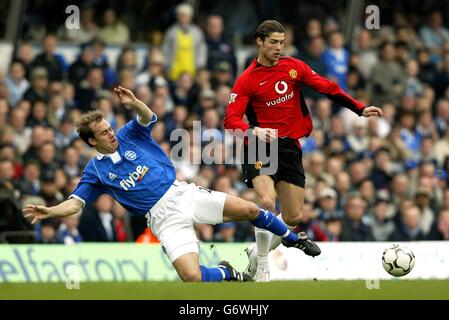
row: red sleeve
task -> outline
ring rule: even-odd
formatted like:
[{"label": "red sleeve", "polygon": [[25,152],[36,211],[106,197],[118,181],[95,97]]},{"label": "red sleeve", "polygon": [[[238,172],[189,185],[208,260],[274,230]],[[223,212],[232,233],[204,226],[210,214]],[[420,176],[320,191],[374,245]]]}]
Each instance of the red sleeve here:
[{"label": "red sleeve", "polygon": [[299,80],[303,83],[307,85],[316,91],[327,96],[332,101],[339,105],[347,108],[359,115],[361,115],[365,107],[365,106],[362,102],[358,101],[347,94],[337,85],[337,83],[331,81],[326,78],[321,76],[315,72],[305,63],[300,60],[297,60],[299,67],[301,71]]},{"label": "red sleeve", "polygon": [[242,130],[244,134],[249,127],[250,129],[250,125],[243,120],[244,115],[249,101],[249,91],[243,86],[242,76],[236,82],[231,92],[228,104],[226,110],[224,121],[224,125],[225,129],[237,130],[238,129]]}]

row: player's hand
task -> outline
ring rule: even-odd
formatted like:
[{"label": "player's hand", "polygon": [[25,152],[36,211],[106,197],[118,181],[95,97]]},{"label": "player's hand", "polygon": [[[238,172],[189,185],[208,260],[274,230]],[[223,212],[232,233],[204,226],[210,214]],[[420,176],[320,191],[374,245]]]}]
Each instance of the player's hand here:
[{"label": "player's hand", "polygon": [[266,128],[255,127],[251,133],[259,139],[266,142],[271,142],[277,139],[277,131],[276,129]]},{"label": "player's hand", "polygon": [[34,205],[28,204],[30,205],[25,206],[22,210],[24,217],[28,219],[32,218],[31,224],[34,224],[40,220],[45,219],[50,217],[49,207],[48,209],[47,207],[40,205]]},{"label": "player's hand", "polygon": [[133,93],[132,91],[120,86],[118,86],[113,89],[120,99],[121,103],[125,105],[131,105],[137,101],[137,99]]},{"label": "player's hand", "polygon": [[377,116],[381,117],[383,114],[382,110],[380,108],[373,106],[369,106],[364,109],[362,113],[362,116],[366,117]]}]

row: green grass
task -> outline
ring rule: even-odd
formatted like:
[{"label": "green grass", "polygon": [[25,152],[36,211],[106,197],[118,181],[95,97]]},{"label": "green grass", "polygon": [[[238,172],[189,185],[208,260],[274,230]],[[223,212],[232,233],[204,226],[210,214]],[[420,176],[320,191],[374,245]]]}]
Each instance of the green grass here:
[{"label": "green grass", "polygon": [[269,300],[312,300],[341,299],[345,300],[360,299],[430,299],[434,300],[449,299],[449,280],[380,280],[380,290],[368,290],[363,281],[275,281],[268,283],[192,283],[170,282],[124,283],[80,283],[80,290],[67,290],[64,283],[42,284],[24,284],[0,283],[0,299],[49,299],[53,300],[64,299],[129,299],[138,300],[142,299],[171,300]]}]

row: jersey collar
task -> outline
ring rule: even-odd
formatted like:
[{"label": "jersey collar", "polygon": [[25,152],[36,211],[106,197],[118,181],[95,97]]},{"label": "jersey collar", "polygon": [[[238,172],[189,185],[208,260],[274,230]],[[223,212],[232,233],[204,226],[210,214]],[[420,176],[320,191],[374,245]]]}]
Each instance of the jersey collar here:
[{"label": "jersey collar", "polygon": [[121,157],[118,151],[118,150],[113,153],[109,154],[103,154],[99,152],[97,152],[97,156],[96,156],[98,160],[102,160],[105,157],[110,157],[112,161],[114,164],[120,161],[121,161]]}]

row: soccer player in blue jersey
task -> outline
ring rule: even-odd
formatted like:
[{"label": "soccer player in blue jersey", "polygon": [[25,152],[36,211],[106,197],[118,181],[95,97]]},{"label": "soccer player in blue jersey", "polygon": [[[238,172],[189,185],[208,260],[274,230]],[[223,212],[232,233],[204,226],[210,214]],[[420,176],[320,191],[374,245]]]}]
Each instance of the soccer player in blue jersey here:
[{"label": "soccer player in blue jersey", "polygon": [[175,169],[171,161],[151,136],[151,130],[158,119],[149,107],[135,97],[131,91],[121,87],[113,89],[123,104],[131,107],[137,114],[137,118],[129,122],[116,134],[100,111],[92,111],[82,115],[77,126],[79,136],[90,146],[96,149],[98,154],[89,161],[85,168],[79,183],[67,200],[56,206],[28,205],[22,210],[26,218],[31,218],[33,223],[45,218],[69,216],[80,211],[87,202],[93,202],[101,193],[107,193],[132,213],[145,216],[152,231],[159,239],[164,250],[182,280],[210,282],[223,281],[242,281],[251,280],[236,270],[226,261],[221,262],[217,268],[210,268],[200,265],[198,256],[199,248],[193,224],[198,223],[216,224],[231,221],[249,220],[257,227],[266,229],[281,237],[285,246],[298,248],[304,251],[317,249],[309,239],[299,237],[288,229],[272,212],[261,209],[253,203],[234,196],[177,181]]}]

